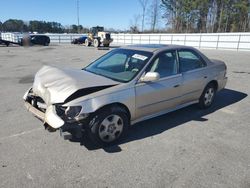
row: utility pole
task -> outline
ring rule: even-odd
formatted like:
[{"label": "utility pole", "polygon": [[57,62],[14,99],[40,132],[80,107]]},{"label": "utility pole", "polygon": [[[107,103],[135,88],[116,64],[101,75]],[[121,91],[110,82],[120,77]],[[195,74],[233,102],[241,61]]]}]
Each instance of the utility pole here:
[{"label": "utility pole", "polygon": [[80,32],[79,29],[80,29],[79,26],[79,0],[77,0],[77,26],[78,34]]}]

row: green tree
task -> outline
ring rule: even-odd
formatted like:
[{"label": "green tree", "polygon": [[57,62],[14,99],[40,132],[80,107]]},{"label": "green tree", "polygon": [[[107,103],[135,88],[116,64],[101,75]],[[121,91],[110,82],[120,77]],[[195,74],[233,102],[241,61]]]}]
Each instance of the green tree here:
[{"label": "green tree", "polygon": [[233,10],[233,18],[231,26],[231,31],[243,32],[247,31],[248,26],[249,22],[249,8],[250,2],[247,0],[239,0],[234,3],[232,8]]},{"label": "green tree", "polygon": [[195,5],[196,7],[198,12],[198,16],[196,17],[198,17],[197,30],[199,32],[203,32],[201,33],[207,32],[207,20],[209,9],[209,5],[211,5],[211,0],[197,0],[195,1]]},{"label": "green tree", "polygon": [[72,33],[78,33],[78,26],[74,24],[72,26],[71,24],[70,31]]},{"label": "green tree", "polygon": [[3,28],[4,31],[15,32],[22,32],[26,31],[27,28],[22,20],[12,19],[10,19],[6,21],[2,24]]},{"label": "green tree", "polygon": [[3,31],[3,26],[1,25],[3,25],[1,21],[0,22],[0,31]]}]

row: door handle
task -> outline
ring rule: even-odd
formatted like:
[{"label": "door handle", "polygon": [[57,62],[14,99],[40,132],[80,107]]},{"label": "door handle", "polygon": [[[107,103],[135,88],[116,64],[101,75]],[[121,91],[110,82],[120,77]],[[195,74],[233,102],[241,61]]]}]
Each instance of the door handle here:
[{"label": "door handle", "polygon": [[177,85],[173,86],[176,88],[180,86],[178,83]]},{"label": "door handle", "polygon": [[206,77],[208,76],[204,76],[204,79],[208,78]]}]

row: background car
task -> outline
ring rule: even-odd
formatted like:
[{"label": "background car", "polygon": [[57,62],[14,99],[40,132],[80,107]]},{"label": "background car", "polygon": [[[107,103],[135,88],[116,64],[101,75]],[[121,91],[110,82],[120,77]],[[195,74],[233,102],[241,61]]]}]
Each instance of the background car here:
[{"label": "background car", "polygon": [[26,35],[28,36],[23,36],[25,37],[21,38],[20,44],[23,46],[38,45],[48,46],[50,43],[50,38],[48,36],[44,35]]},{"label": "background car", "polygon": [[211,60],[196,49],[191,47],[171,45],[133,45],[112,50],[89,65],[82,70],[68,69],[49,66],[45,66],[40,70],[36,74],[32,88],[27,91],[24,96],[25,104],[28,110],[47,123],[46,126],[55,130],[59,128],[62,132],[69,131],[78,127],[85,129],[90,139],[94,142],[100,145],[105,145],[113,143],[126,134],[129,125],[142,121],[179,109],[195,103],[198,103],[201,108],[209,108],[213,103],[216,93],[225,87],[227,80],[226,74],[227,68],[224,62],[217,60]]},{"label": "background car", "polygon": [[81,37],[73,39],[71,42],[71,44],[81,44],[85,43],[85,41],[87,38],[87,36],[81,36]]}]

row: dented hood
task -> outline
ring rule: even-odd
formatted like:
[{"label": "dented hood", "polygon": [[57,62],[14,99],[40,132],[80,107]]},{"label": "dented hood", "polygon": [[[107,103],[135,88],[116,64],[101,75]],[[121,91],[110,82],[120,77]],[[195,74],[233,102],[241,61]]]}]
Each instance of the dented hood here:
[{"label": "dented hood", "polygon": [[[90,88],[101,86],[110,86],[117,85],[119,82],[114,81],[105,77],[94,74],[83,70],[73,69],[60,68],[52,66],[44,66],[36,73],[33,86],[33,92],[37,95],[41,97],[47,104],[59,103],[63,103],[66,99],[77,91],[81,89],[85,89]],[[81,94],[84,95],[84,93]]]}]

